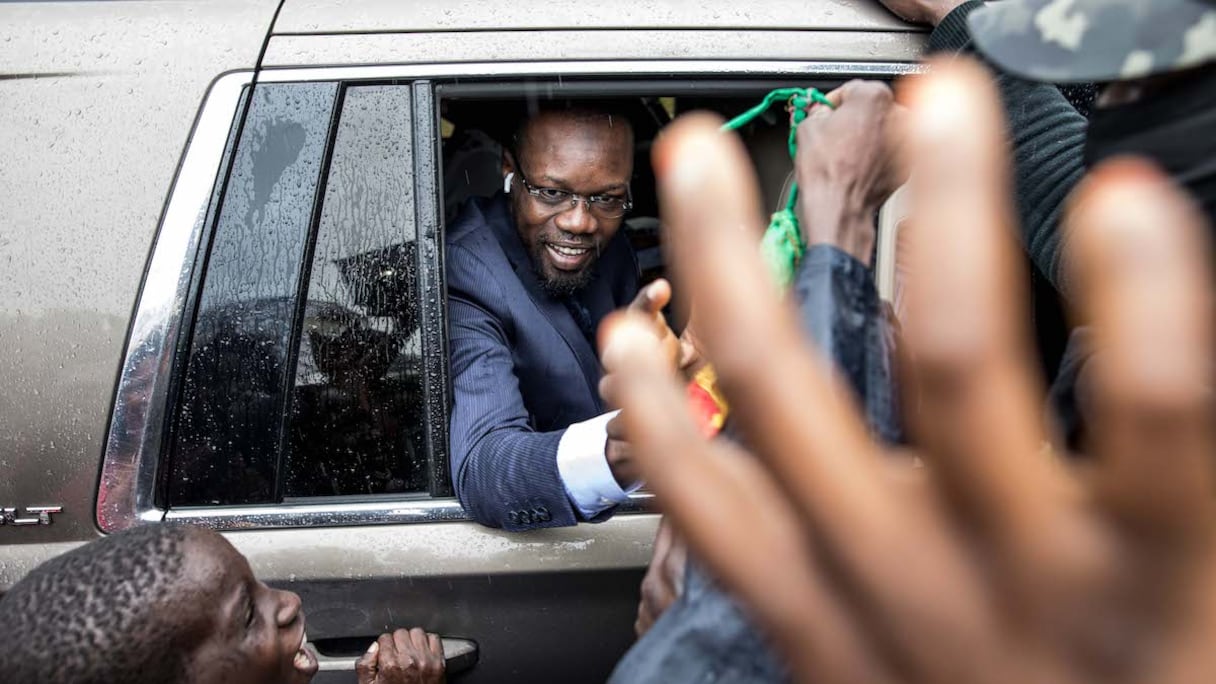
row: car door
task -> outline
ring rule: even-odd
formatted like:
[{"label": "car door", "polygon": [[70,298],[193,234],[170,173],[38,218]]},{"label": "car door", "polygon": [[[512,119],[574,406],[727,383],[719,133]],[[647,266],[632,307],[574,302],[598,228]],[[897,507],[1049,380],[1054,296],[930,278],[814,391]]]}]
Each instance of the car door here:
[{"label": "car door", "polygon": [[420,626],[446,637],[460,681],[602,681],[631,642],[639,584],[658,518],[641,510],[647,496],[641,494],[606,523],[510,534],[473,524],[452,495],[447,453],[450,392],[447,357],[438,93],[475,99],[543,93],[735,95],[733,107],[751,103],[768,85],[824,77],[823,88],[853,75],[890,76],[908,69],[906,64],[697,62],[641,61],[481,63],[279,68],[219,77],[207,95],[171,193],[143,283],[116,396],[98,496],[97,520],[104,532],[159,519],[188,522],[220,529],[249,557],[259,577],[302,594],[310,639],[322,658],[321,682],[354,681],[353,663],[377,634],[395,627]]},{"label": "car door", "polygon": [[442,240],[436,166],[438,136],[432,84],[424,79],[252,82],[248,72],[218,78],[206,99],[174,186],[142,289],[120,382],[98,499],[98,522],[106,532],[157,519],[219,528],[249,558],[258,576],[303,596],[309,639],[321,658],[320,682],[354,682],[353,663],[380,632],[417,625],[442,635],[459,682],[602,680],[631,642],[637,590],[654,531],[654,515],[622,515],[603,525],[510,534],[471,523],[453,496],[447,465],[448,382]]}]

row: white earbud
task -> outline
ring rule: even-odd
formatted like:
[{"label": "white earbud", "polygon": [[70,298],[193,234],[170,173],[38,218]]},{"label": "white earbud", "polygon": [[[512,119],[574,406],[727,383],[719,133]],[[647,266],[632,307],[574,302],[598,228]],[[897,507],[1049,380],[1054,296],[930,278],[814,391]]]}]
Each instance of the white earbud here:
[{"label": "white earbud", "polygon": [[510,194],[511,190],[511,184],[514,176],[514,172],[509,172],[504,178],[503,190],[505,194]]}]

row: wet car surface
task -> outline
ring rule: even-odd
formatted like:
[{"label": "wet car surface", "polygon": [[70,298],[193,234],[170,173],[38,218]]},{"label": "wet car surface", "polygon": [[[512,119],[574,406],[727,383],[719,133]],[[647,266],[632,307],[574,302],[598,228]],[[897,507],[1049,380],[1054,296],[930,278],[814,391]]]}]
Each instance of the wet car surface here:
[{"label": "wet car surface", "polygon": [[[393,626],[423,625],[463,652],[457,682],[601,680],[631,642],[637,589],[657,524],[643,494],[607,523],[518,534],[472,524],[452,495],[446,452],[449,402],[442,238],[453,188],[450,171],[454,129],[493,129],[504,112],[490,103],[541,97],[619,97],[645,104],[660,117],[698,106],[735,108],[776,83],[832,85],[855,76],[888,78],[911,69],[924,36],[864,1],[737,3],[548,3],[543,9],[489,2],[333,3],[287,0],[275,18],[277,2],[0,3],[0,141],[6,153],[0,176],[0,509],[0,592],[42,560],[108,532],[166,519],[220,528],[248,558],[259,576],[303,596],[310,639],[323,657],[318,682],[353,681],[353,661],[373,636]],[[654,198],[632,221],[641,242],[653,239]],[[786,170],[757,151],[758,166],[779,184]],[[640,206],[649,191],[634,179]]]}]

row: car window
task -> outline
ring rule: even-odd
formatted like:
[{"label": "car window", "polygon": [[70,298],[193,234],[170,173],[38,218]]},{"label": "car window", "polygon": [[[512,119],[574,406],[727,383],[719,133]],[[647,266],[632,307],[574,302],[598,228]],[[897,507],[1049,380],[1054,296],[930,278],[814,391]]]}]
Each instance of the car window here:
[{"label": "car window", "polygon": [[422,357],[418,305],[418,261],[412,175],[411,87],[407,86],[342,86],[332,83],[259,85],[255,90],[203,267],[203,278],[172,430],[168,491],[170,506],[274,503],[300,497],[426,492],[430,489],[422,390]]},{"label": "car window", "polygon": [[[293,503],[317,497],[394,496],[412,498],[451,495],[446,449],[447,406],[451,403],[444,329],[441,212],[451,221],[466,198],[493,194],[501,185],[501,142],[537,96],[522,86],[423,82],[381,83],[263,83],[255,86],[245,119],[235,118],[231,167],[210,213],[218,217],[199,259],[193,325],[178,346],[185,353],[174,392],[165,485],[168,507]],[[637,159],[647,159],[649,143],[672,115],[687,109],[713,109],[729,115],[750,107],[771,84],[760,81],[693,88],[672,96],[669,83],[613,84],[608,90],[625,105],[635,129]],[[634,210],[624,224],[647,277],[663,275],[653,178],[648,164],[636,164],[632,187]],[[760,168],[772,171],[774,189],[789,175],[784,128],[772,125],[773,135],[744,134]],[[577,84],[570,94],[603,98],[599,84]]]},{"label": "car window", "polygon": [[289,415],[285,491],[286,497],[413,492],[428,490],[422,387],[422,350],[417,299],[417,251],[412,176],[407,160],[412,159],[410,89],[396,86],[367,86],[347,88],[335,141],[310,270]]},{"label": "car window", "polygon": [[207,257],[172,436],[169,499],[171,505],[263,503],[275,498],[285,378],[291,347],[295,296],[325,150],[330,117],[337,89],[335,84],[290,84],[255,89],[239,142]]}]

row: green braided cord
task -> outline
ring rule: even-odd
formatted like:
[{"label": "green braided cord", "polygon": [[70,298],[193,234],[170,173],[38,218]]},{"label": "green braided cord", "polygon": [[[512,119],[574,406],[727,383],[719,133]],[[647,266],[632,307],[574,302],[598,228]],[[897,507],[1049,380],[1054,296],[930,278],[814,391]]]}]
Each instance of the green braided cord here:
[{"label": "green braided cord", "polygon": [[796,269],[806,249],[793,210],[785,209],[772,214],[769,225],[762,237],[760,247],[762,257],[780,289],[784,292],[792,285]]},{"label": "green braided cord", "polygon": [[[797,202],[798,189],[795,182],[791,188],[786,208],[773,214],[761,242],[761,254],[779,286],[784,290],[792,284],[796,268],[805,251],[806,246],[801,234],[794,210]],[[768,110],[774,103],[785,102],[792,114],[788,143],[791,160],[796,156],[796,127],[807,117],[806,110],[812,101],[833,108],[832,102],[817,89],[781,88],[769,92],[760,103],[724,124],[721,130],[735,130],[747,124]]]}]

